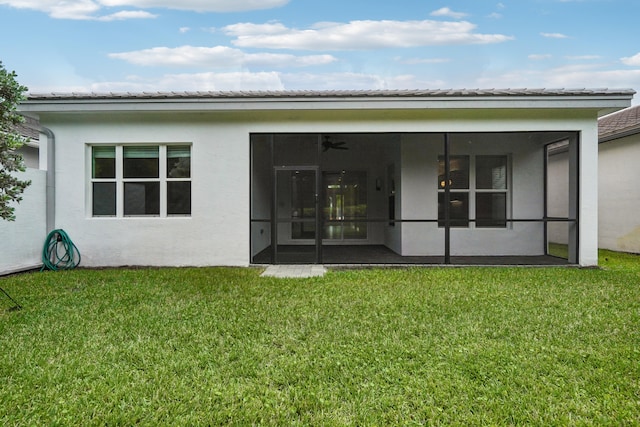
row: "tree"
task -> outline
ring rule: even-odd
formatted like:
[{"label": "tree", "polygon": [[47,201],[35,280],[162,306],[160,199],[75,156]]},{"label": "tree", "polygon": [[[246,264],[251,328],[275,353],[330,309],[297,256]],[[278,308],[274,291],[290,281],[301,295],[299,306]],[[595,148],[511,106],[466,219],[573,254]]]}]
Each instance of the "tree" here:
[{"label": "tree", "polygon": [[11,221],[15,220],[15,209],[11,202],[19,203],[22,199],[22,194],[32,181],[22,181],[16,176],[16,172],[25,172],[25,167],[23,157],[17,150],[27,141],[19,132],[16,127],[25,120],[17,111],[17,106],[25,97],[26,87],[19,84],[16,79],[17,75],[14,71],[8,72],[0,62],[0,219]]}]

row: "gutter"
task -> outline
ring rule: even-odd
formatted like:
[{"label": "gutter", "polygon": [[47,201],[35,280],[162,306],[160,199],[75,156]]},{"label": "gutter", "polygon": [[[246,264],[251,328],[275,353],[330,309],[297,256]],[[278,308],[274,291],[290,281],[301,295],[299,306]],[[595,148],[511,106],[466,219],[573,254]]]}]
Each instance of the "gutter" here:
[{"label": "gutter", "polygon": [[39,125],[38,130],[40,132],[47,136],[47,161],[46,184],[46,225],[47,233],[55,229],[55,150],[55,135],[49,128]]}]

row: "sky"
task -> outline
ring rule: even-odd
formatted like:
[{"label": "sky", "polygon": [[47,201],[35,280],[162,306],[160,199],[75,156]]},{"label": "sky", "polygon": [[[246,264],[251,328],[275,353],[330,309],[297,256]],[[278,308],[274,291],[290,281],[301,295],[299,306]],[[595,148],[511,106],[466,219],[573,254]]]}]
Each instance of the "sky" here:
[{"label": "sky", "polygon": [[73,92],[257,91],[290,90],[322,90],[546,88],[581,88],[640,89],[640,0],[320,0],[0,0],[0,60],[7,70],[17,72],[19,82],[28,87],[30,93]]}]

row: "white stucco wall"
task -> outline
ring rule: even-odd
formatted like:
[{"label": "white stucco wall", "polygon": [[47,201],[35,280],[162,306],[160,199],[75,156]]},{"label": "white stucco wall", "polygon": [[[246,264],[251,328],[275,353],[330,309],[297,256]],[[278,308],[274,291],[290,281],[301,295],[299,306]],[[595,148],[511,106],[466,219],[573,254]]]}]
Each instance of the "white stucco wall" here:
[{"label": "white stucco wall", "polygon": [[31,168],[38,169],[39,167],[39,149],[31,145],[23,145],[18,151],[23,157],[24,163],[27,168]]},{"label": "white stucco wall", "polygon": [[[437,190],[438,168],[438,155],[442,154],[443,140],[443,134],[409,134],[403,136],[402,143],[400,169],[400,218],[404,220],[411,220],[438,219],[438,197]],[[443,229],[439,229],[437,223],[408,222],[402,224],[401,254],[407,256],[421,255],[428,256],[444,255],[444,234]]]},{"label": "white stucco wall", "polygon": [[[271,199],[273,195],[271,189],[271,183],[273,172],[270,168],[270,162],[266,161],[271,155],[268,144],[267,135],[260,138],[256,137],[252,149],[253,162],[252,167],[252,180],[251,185],[252,209],[251,218],[255,220],[271,220]],[[252,222],[251,227],[251,242],[252,246],[251,251],[252,256],[258,253],[269,246],[271,242],[271,224],[268,222]]]},{"label": "white stucco wall", "polygon": [[[174,113],[62,113],[42,114],[40,120],[56,134],[56,228],[64,228],[80,249],[84,266],[151,265],[247,265],[250,261],[250,134],[289,132],[320,133],[347,133],[476,132],[581,131],[594,126],[596,112],[589,110],[522,110],[396,111],[330,111],[321,111]],[[94,218],[90,216],[90,156],[87,144],[102,143],[192,143],[192,216],[185,218]],[[522,147],[506,147],[505,151],[513,154],[514,170],[530,172],[514,176],[513,188],[526,190],[513,195],[514,216],[540,208],[538,191],[542,191],[541,176],[531,168],[541,166],[542,160],[537,148],[523,143]],[[403,194],[398,201],[403,208],[402,217],[411,218],[406,192],[420,190],[435,191],[434,179],[425,176],[427,184],[411,188],[409,179],[397,184]],[[406,172],[398,169],[408,167],[413,158],[403,154],[401,164],[395,166],[396,177]],[[382,177],[393,159],[383,159],[377,169]],[[540,244],[534,241],[519,243],[527,253],[533,246],[538,252]],[[582,212],[582,220],[589,225],[589,218],[590,212]],[[390,237],[388,228],[379,238],[386,240]],[[595,197],[581,198],[591,206]],[[482,245],[492,244],[492,239],[482,238]],[[585,251],[588,260],[593,261],[593,253]],[[408,236],[405,227],[395,227],[403,230],[403,239]],[[381,194],[381,207],[385,206],[385,194]],[[414,143],[406,140],[407,147]]]},{"label": "white stucco wall", "polygon": [[[397,220],[402,218],[402,192],[401,151],[403,136],[400,139],[400,143],[398,148],[387,154],[385,161],[386,167],[385,193],[386,201],[386,217],[393,218]],[[402,233],[403,223],[399,222],[393,223],[386,223],[384,230],[385,235],[384,242],[385,246],[400,254],[402,253]],[[393,215],[389,212],[393,209]]]},{"label": "white stucco wall", "polygon": [[640,133],[627,137],[599,144],[599,241],[600,247],[613,250],[636,253],[640,253],[640,169],[637,162],[640,158]]},{"label": "white stucco wall", "polygon": [[[62,228],[70,235],[81,253],[83,266],[149,265],[156,266],[247,265],[249,250],[249,147],[248,134],[241,126],[208,120],[194,115],[178,118],[167,116],[113,116],[108,115],[86,116],[79,120],[62,117],[47,123],[56,136],[56,228]],[[88,144],[106,144],[147,143],[192,143],[192,215],[188,217],[137,217],[111,218],[90,216],[90,152]]]},{"label": "white stucco wall", "polygon": [[0,274],[4,274],[36,268],[42,265],[41,258],[42,250],[47,233],[46,226],[45,194],[46,176],[46,171],[34,169],[28,169],[23,173],[17,174],[21,180],[32,180],[31,184],[23,194],[23,201],[15,206],[16,221],[11,222],[0,220],[0,236],[2,236],[2,248],[0,252]]},{"label": "white stucco wall", "polygon": [[[453,134],[449,136],[452,155],[467,155],[473,157],[480,155],[505,155],[509,159],[507,217],[518,219],[541,219],[543,214],[544,182],[543,157],[543,146],[536,142],[531,142],[526,134],[504,133],[486,133],[482,134]],[[402,219],[438,219],[438,156],[443,155],[443,135],[431,135],[407,135],[403,140],[402,165]],[[476,256],[491,255],[544,255],[543,223],[510,223],[504,228],[478,228],[472,223],[466,228],[451,228],[451,254]],[[444,241],[444,229],[438,227],[438,223],[404,223],[403,228],[402,255],[443,255]],[[474,218],[474,199],[470,197],[470,218]],[[469,176],[472,183],[475,177]]]},{"label": "white stucco wall", "polygon": [[[568,148],[563,151],[558,152],[549,156],[548,163],[548,215],[551,217],[569,217],[569,154]],[[568,227],[567,223],[559,222],[553,222],[548,225],[549,231],[549,242],[553,243],[564,244],[568,244]]]}]

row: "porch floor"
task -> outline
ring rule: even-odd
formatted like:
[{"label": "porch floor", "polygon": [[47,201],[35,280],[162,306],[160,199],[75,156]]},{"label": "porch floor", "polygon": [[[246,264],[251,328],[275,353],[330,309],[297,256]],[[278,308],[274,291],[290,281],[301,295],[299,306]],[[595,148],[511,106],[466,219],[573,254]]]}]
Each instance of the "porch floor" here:
[{"label": "porch floor", "polygon": [[[324,245],[322,249],[322,264],[327,265],[363,264],[376,265],[444,265],[444,256],[402,256],[383,245]],[[494,266],[505,265],[541,265],[545,266],[568,265],[567,259],[546,255],[538,256],[451,256],[451,265],[490,265]],[[278,247],[279,264],[310,264],[315,262],[315,247],[302,245],[282,245]],[[272,248],[268,247],[256,255],[252,262],[256,264],[270,264],[272,257]]]}]

